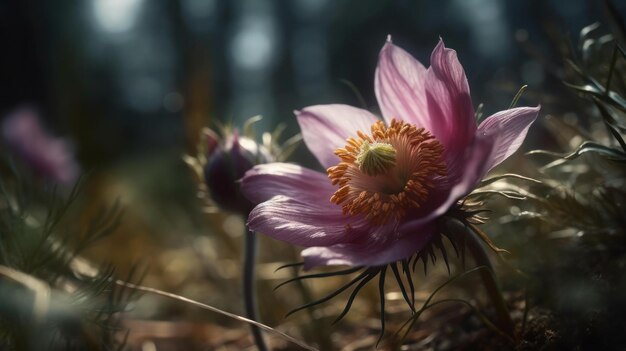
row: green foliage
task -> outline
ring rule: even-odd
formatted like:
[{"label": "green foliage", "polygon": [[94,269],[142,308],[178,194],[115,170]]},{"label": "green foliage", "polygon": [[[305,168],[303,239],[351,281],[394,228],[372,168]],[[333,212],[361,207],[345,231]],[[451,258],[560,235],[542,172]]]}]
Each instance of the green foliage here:
[{"label": "green foliage", "polygon": [[[24,350],[59,349],[81,349],[114,350],[123,348],[124,340],[120,340],[121,331],[120,317],[134,293],[116,286],[113,267],[108,266],[96,268],[79,256],[87,248],[114,231],[120,223],[122,212],[118,203],[110,208],[103,208],[85,226],[69,215],[80,194],[82,185],[80,180],[64,198],[56,187],[47,187],[22,175],[11,162],[6,162],[8,171],[0,175],[0,348]],[[131,272],[129,279],[134,279],[135,272]]]},{"label": "green foliage", "polygon": [[[557,159],[543,166],[544,178],[542,184],[531,186],[528,190],[528,194],[535,203],[538,218],[552,225],[554,229],[572,228],[577,230],[578,236],[588,238],[585,234],[603,235],[606,240],[611,240],[617,235],[625,242],[624,221],[626,210],[626,192],[623,187],[626,177],[626,144],[623,137],[626,127],[626,53],[620,44],[613,35],[599,34],[600,24],[594,24],[584,28],[581,32],[578,47],[578,52],[565,59],[569,71],[563,83],[591,103],[591,115],[579,121],[577,137],[584,141],[571,152],[562,153],[540,150],[531,151],[529,155],[544,155]],[[600,128],[603,124],[606,131],[603,137]],[[591,140],[590,136],[595,136],[595,140]],[[597,242],[597,237],[590,241]]]},{"label": "green foliage", "polygon": [[[530,151],[529,158],[544,164],[533,177],[538,181],[522,182],[513,178],[499,178],[485,185],[484,191],[472,194],[480,199],[496,195],[521,199],[507,217],[517,219],[511,226],[516,234],[507,237],[515,265],[525,273],[528,298],[524,313],[550,320],[552,324],[534,324],[536,329],[521,336],[532,344],[536,342],[534,335],[540,335],[550,328],[558,337],[551,347],[558,349],[589,348],[613,349],[618,345],[623,345],[625,336],[620,328],[624,305],[626,234],[626,145],[624,138],[626,123],[626,57],[623,40],[626,33],[601,34],[600,25],[596,24],[582,29],[578,46],[563,57],[563,65],[558,71],[564,84],[574,96],[563,96],[561,101],[548,101],[544,107],[550,117],[542,121],[553,133],[548,140],[559,147],[550,146],[551,151],[541,150]],[[559,112],[558,104],[567,108]],[[566,47],[562,42],[554,46]]]}]

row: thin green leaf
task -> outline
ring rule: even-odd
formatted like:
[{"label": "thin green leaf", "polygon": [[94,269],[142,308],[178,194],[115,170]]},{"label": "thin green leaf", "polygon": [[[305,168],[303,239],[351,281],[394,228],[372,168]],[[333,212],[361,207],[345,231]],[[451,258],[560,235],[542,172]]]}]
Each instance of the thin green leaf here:
[{"label": "thin green leaf", "polygon": [[409,291],[411,298],[411,303],[414,308],[415,304],[415,289],[412,277],[412,272],[409,267],[409,261],[405,259],[406,260],[402,260],[402,268],[405,275],[408,283],[409,285]]},{"label": "thin green leaf", "polygon": [[291,263],[282,265],[275,269],[274,272],[276,272],[285,268],[294,267],[299,267],[304,265],[304,262],[297,262],[295,263]]},{"label": "thin green leaf", "polygon": [[611,61],[609,68],[609,71],[607,76],[607,80],[605,84],[605,95],[609,95],[608,94],[610,90],[611,82],[616,64],[617,60],[617,55],[618,51],[617,46],[616,44],[613,49],[613,51]]},{"label": "thin green leaf", "polygon": [[538,184],[542,184],[543,183],[539,180],[517,174],[511,173],[508,173],[496,176],[481,181],[478,187],[483,187],[490,184],[503,179],[512,178],[523,180],[531,182]]},{"label": "thin green leaf", "polygon": [[409,306],[413,313],[414,311],[415,313],[415,308],[413,304],[412,303],[412,297],[409,297],[409,296],[405,287],[397,266],[397,262],[395,263],[388,264],[391,268],[398,285],[400,289],[404,299]]},{"label": "thin green leaf", "polygon": [[614,91],[610,91],[606,92],[602,86],[598,84],[599,85],[584,84],[586,85],[577,85],[566,82],[564,82],[565,85],[579,92],[593,96],[610,105],[626,113],[626,100]]},{"label": "thin green leaf", "polygon": [[565,160],[572,160],[577,158],[583,154],[590,152],[602,155],[612,160],[619,161],[626,161],[626,154],[618,150],[590,141],[584,141],[574,152],[567,154],[562,154],[544,150],[534,150],[527,153],[527,155],[538,155],[536,154],[546,155],[558,158]]},{"label": "thin green leaf", "polygon": [[365,278],[370,274],[370,270],[368,270],[363,272],[353,279],[336,290],[320,299],[314,301],[303,305],[291,310],[287,313],[285,317],[286,317],[294,313],[304,309],[310,307],[323,303],[330,300],[344,291],[353,285],[358,281]]},{"label": "thin green leaf", "polygon": [[589,35],[600,27],[600,22],[596,22],[586,26],[582,29],[581,30],[579,36],[579,43],[583,43],[587,39]]},{"label": "thin green leaf", "polygon": [[319,273],[312,274],[301,276],[297,276],[293,278],[287,280],[281,283],[273,289],[276,290],[281,287],[289,283],[300,280],[319,278],[329,277],[334,276],[345,275],[350,274],[362,269],[362,267],[355,267],[349,269],[338,271]]},{"label": "thin green leaf", "polygon": [[509,109],[516,107],[521,97],[527,88],[528,87],[527,85],[523,85],[518,91],[514,97],[509,107]]},{"label": "thin green leaf", "polygon": [[379,277],[379,286],[380,308],[380,315],[381,331],[378,339],[376,345],[377,348],[384,335],[385,329],[385,296],[384,289],[387,266],[382,268]]},{"label": "thin green leaf", "polygon": [[359,291],[370,281],[374,278],[375,278],[376,274],[370,274],[360,281],[359,283],[354,289],[349,297],[343,310],[339,316],[331,323],[335,324],[341,320],[349,311]]},{"label": "thin green leaf", "polygon": [[518,200],[525,200],[527,197],[519,192],[511,190],[476,190],[467,196],[488,197],[494,195],[499,195],[509,199]]},{"label": "thin green leaf", "polygon": [[622,149],[626,154],[626,143],[618,131],[614,126],[615,121],[608,110],[597,98],[593,98],[594,103],[600,112],[602,116],[606,126],[609,131],[613,136],[615,140],[619,143]]}]

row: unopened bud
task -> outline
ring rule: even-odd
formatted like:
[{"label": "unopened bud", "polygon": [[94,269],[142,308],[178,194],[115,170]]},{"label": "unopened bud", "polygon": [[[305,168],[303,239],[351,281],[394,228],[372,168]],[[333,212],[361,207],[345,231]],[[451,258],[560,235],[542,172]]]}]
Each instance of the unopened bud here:
[{"label": "unopened bud", "polygon": [[238,182],[244,175],[247,171],[257,164],[264,163],[271,161],[271,156],[260,146],[254,140],[244,137],[239,137],[238,132],[236,130],[223,145],[214,149],[208,157],[204,172],[205,182],[213,200],[221,209],[247,214],[253,207],[252,203],[241,194],[240,187]]}]

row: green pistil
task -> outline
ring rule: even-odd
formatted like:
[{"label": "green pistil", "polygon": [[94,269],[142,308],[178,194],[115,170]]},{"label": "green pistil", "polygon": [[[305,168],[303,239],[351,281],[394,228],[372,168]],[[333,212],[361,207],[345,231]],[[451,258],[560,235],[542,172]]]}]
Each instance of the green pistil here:
[{"label": "green pistil", "polygon": [[365,141],[361,146],[359,153],[357,156],[356,162],[362,172],[370,176],[375,176],[384,173],[395,165],[396,161],[396,151],[391,144],[378,142],[372,143]]}]

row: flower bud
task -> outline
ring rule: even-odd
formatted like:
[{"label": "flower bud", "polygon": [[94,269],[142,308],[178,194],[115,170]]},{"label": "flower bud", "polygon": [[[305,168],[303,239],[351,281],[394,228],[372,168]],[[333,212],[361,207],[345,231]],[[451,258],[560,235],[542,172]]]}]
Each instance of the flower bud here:
[{"label": "flower bud", "polygon": [[252,203],[243,196],[240,190],[238,181],[243,177],[245,173],[255,165],[261,163],[271,162],[273,158],[263,146],[259,145],[252,139],[244,137],[240,137],[236,129],[233,134],[229,136],[224,144],[213,148],[212,152],[207,157],[207,162],[204,168],[204,179],[213,201],[222,209],[230,211],[243,213],[247,214],[253,207]]},{"label": "flower bud", "polygon": [[274,162],[284,162],[301,141],[301,136],[296,134],[279,145],[278,140],[284,128],[279,127],[272,132],[263,132],[261,137],[257,139],[252,129],[252,125],[260,121],[261,116],[256,116],[247,120],[243,126],[243,134],[239,133],[238,129],[228,126],[218,125],[218,133],[208,128],[203,128],[201,140],[197,147],[197,155],[184,155],[183,159],[195,174],[199,190],[198,196],[206,200],[205,212],[215,212],[221,210],[239,213],[247,216],[254,205],[241,194],[239,182],[248,170],[258,164]]}]

